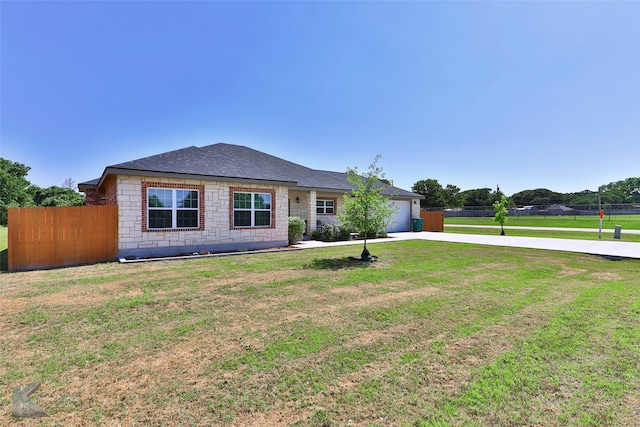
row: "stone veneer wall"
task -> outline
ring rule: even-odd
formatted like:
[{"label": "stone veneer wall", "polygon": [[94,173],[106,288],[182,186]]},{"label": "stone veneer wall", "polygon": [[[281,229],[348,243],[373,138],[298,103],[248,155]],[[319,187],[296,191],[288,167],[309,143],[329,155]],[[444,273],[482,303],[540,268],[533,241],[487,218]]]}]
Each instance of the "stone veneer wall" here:
[{"label": "stone veneer wall", "polygon": [[[148,178],[120,175],[117,179],[117,203],[119,207],[119,223],[118,240],[119,256],[165,256],[207,250],[213,252],[288,246],[288,188],[284,186],[272,186],[182,179]],[[176,184],[204,186],[204,216],[204,226],[202,230],[144,231],[142,189],[143,181],[164,184],[175,188]],[[230,189],[239,187],[243,189],[274,191],[275,195],[273,202],[274,227],[267,228],[233,229],[230,223]]]},{"label": "stone veneer wall", "polygon": [[[317,220],[324,224],[340,224],[337,215],[325,215],[315,214],[315,200],[322,199],[331,199],[336,201],[336,213],[344,206],[344,194],[316,192],[290,191],[289,195],[290,209],[290,215],[300,217],[308,222],[307,234],[309,234],[317,229]],[[410,201],[411,207],[411,218],[420,218],[420,199],[413,199]],[[311,224],[309,224],[309,218],[311,215]],[[295,198],[298,197],[299,201],[297,203]]]},{"label": "stone veneer wall", "polygon": [[[337,215],[338,210],[343,206],[344,200],[343,194],[331,193],[295,191],[289,191],[290,215],[299,217],[303,219],[307,222],[307,234],[309,234],[317,229],[317,220],[324,224],[340,224]],[[335,204],[336,214],[316,214],[316,199],[326,200],[334,200]],[[300,200],[296,203],[296,197]]]}]

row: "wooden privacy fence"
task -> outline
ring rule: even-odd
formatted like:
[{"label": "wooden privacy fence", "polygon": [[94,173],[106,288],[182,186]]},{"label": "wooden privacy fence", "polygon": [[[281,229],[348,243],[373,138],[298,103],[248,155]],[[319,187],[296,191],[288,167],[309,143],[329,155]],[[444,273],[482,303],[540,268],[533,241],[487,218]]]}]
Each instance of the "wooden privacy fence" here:
[{"label": "wooden privacy fence", "polygon": [[76,206],[68,207],[8,208],[8,271],[50,268],[114,260],[117,256],[118,246],[118,213],[117,206]]},{"label": "wooden privacy fence", "polygon": [[420,218],[424,219],[422,230],[425,231],[435,231],[444,232],[444,212],[440,212],[420,211]]}]

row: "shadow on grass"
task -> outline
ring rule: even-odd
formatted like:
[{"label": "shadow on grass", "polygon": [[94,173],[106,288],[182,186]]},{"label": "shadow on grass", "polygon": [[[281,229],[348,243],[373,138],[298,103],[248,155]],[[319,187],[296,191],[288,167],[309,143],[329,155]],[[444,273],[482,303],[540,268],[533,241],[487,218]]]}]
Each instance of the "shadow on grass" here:
[{"label": "shadow on grass", "polygon": [[327,259],[315,259],[308,264],[305,265],[305,268],[315,269],[332,270],[337,270],[351,268],[368,268],[371,266],[371,262],[364,262],[359,260],[355,260],[348,257],[343,258]]},{"label": "shadow on grass", "polygon": [[3,249],[5,250],[0,251],[0,271],[8,271],[8,249]]}]

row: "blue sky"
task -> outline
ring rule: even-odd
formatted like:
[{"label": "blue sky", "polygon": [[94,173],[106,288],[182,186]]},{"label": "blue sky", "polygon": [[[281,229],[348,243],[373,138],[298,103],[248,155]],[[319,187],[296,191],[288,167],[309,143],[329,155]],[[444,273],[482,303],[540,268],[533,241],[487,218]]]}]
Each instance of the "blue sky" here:
[{"label": "blue sky", "polygon": [[341,171],[354,166],[364,171],[378,153],[387,178],[407,190],[418,180],[430,178],[465,189],[499,186],[508,195],[527,189],[546,188],[561,192],[579,191],[640,174],[640,2],[55,2],[0,2],[0,7],[1,30],[0,156],[32,167],[28,179],[38,186],[61,185],[68,177],[80,183],[100,176],[106,166],[188,146],[223,142],[244,145],[314,168]]}]

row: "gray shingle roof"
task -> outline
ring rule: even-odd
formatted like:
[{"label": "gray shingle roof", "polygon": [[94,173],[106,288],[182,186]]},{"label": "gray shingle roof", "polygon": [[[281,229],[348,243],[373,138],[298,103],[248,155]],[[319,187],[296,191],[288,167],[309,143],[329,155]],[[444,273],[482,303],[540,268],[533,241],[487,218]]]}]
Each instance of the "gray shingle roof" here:
[{"label": "gray shingle roof", "polygon": [[[200,176],[208,179],[215,178],[224,178],[234,180],[246,180],[279,182],[296,187],[320,190],[329,190],[345,192],[354,188],[347,180],[346,173],[316,170],[243,146],[221,143],[201,147],[188,147],[106,167],[102,178],[82,183],[78,187],[95,187],[106,175],[116,173],[123,174],[129,172],[139,175],[146,173],[174,175]],[[391,187],[383,193],[389,195],[394,194],[399,197],[423,197],[397,187]]]}]

